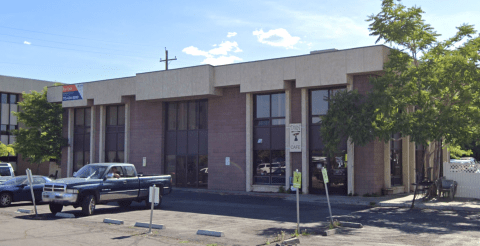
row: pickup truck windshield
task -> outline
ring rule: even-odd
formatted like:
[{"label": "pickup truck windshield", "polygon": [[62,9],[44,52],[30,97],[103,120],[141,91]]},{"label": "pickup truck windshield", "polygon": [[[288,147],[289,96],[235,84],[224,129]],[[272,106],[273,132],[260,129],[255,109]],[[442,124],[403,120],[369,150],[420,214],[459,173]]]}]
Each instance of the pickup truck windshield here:
[{"label": "pickup truck windshield", "polygon": [[20,177],[14,178],[5,182],[5,183],[2,184],[4,185],[19,185],[25,182],[26,181],[26,177],[24,176],[25,177]]},{"label": "pickup truck windshield", "polygon": [[103,175],[106,169],[106,167],[100,166],[94,166],[89,165],[82,167],[76,174],[74,177],[79,178],[83,178],[100,179]]},{"label": "pickup truck windshield", "polygon": [[8,167],[0,167],[0,176],[11,176],[10,168]]}]

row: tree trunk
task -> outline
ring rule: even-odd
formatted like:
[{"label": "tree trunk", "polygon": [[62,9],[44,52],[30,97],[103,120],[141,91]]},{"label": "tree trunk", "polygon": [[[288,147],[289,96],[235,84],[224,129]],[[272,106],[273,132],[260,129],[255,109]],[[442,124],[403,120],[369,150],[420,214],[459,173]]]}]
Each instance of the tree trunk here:
[{"label": "tree trunk", "polygon": [[40,175],[39,174],[40,163],[37,163],[37,168],[36,175]]}]

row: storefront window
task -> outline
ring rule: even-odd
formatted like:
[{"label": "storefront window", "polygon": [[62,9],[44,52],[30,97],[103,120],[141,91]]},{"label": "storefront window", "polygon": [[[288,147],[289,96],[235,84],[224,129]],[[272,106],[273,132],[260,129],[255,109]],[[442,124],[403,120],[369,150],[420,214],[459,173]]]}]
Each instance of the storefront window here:
[{"label": "storefront window", "polygon": [[91,108],[76,108],[74,111],[74,123],[75,121],[74,130],[74,159],[73,172],[77,171],[85,165],[90,163],[90,146],[91,114]]},{"label": "storefront window", "polygon": [[116,162],[120,163],[124,162],[124,152],[125,130],[125,105],[115,105],[113,106],[107,106],[106,113],[106,123],[107,123],[105,135],[105,162]]}]

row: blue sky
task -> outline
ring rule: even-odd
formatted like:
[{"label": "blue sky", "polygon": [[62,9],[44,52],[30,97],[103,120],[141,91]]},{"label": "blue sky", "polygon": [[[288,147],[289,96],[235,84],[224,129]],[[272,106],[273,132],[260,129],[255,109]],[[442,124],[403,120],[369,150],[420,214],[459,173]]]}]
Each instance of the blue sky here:
[{"label": "blue sky", "polygon": [[[0,75],[12,76],[70,83],[76,83],[131,76],[143,72],[163,70],[165,65],[158,60],[164,57],[166,46],[169,51],[169,57],[179,59],[169,63],[169,69],[207,64],[217,65],[307,54],[311,51],[331,48],[344,49],[375,44],[376,37],[369,37],[367,15],[379,13],[381,1],[368,0],[264,1],[234,0],[212,1],[125,1],[121,0],[113,1],[34,1],[24,0],[20,1],[3,1],[0,10]],[[448,1],[444,0],[426,1],[401,1],[406,6],[420,5],[425,12],[424,18],[442,35],[440,39],[452,36],[456,31],[455,27],[465,23],[473,24],[480,30],[480,1]]]}]

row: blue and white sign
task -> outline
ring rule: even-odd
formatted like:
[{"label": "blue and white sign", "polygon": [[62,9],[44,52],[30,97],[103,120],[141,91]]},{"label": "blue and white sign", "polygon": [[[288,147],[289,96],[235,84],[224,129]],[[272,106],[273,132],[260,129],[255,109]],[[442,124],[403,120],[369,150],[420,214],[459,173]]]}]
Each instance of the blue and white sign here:
[{"label": "blue and white sign", "polygon": [[72,85],[65,85],[63,86],[62,101],[81,100],[83,99],[83,84],[74,84]]}]

